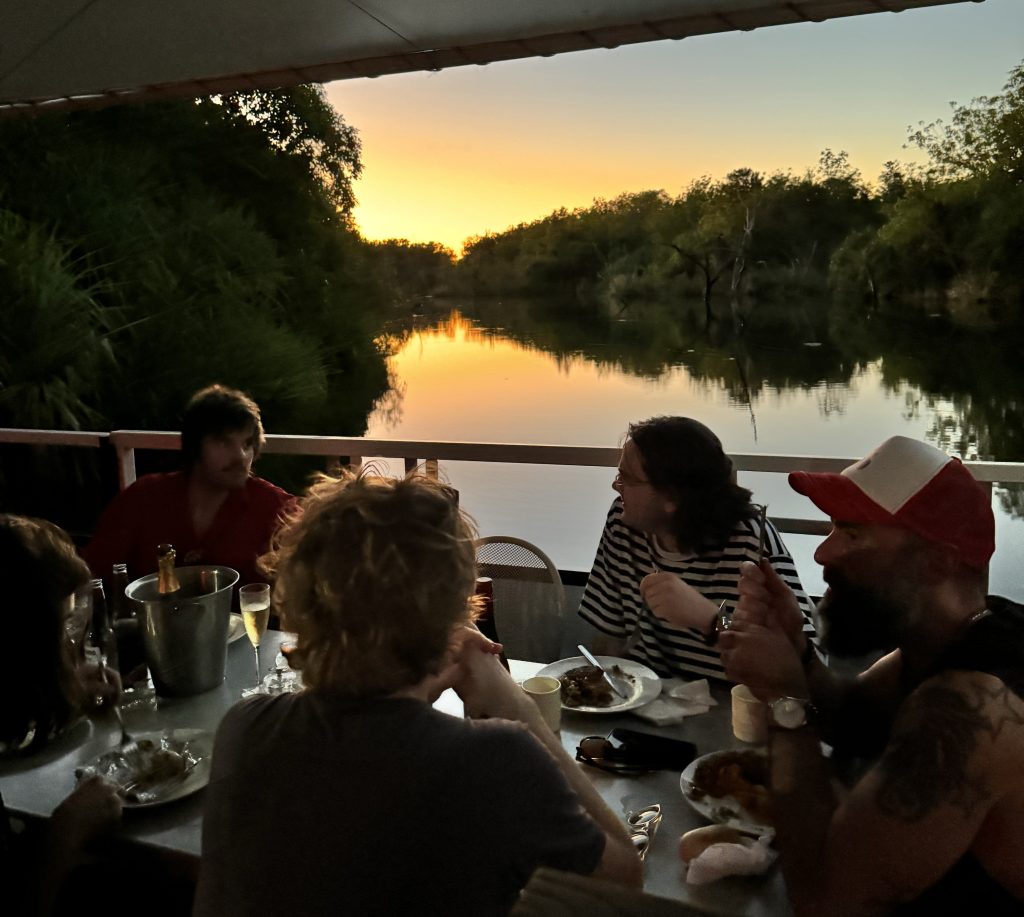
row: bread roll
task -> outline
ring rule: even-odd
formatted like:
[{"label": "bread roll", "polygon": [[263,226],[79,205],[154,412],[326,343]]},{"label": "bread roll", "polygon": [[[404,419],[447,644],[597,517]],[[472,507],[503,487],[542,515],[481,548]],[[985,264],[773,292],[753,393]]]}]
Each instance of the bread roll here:
[{"label": "bread roll", "polygon": [[679,842],[679,855],[684,863],[688,863],[702,853],[708,847],[714,844],[725,843],[743,843],[744,835],[729,826],[715,824],[694,829],[683,834]]}]

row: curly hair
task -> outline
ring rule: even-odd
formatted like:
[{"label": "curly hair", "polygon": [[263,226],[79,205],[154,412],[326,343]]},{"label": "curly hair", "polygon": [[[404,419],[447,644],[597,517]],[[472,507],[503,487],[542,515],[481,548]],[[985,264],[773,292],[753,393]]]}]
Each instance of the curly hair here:
[{"label": "curly hair", "polygon": [[260,560],[264,571],[276,576],[274,600],[284,626],[297,634],[297,646],[289,657],[309,688],[351,698],[381,697],[415,685],[441,668],[453,630],[474,617],[472,596],[476,575],[474,529],[470,520],[459,510],[454,489],[416,472],[401,479],[345,472],[338,478],[320,475],[303,498],[301,514],[286,522],[277,533],[272,550]]},{"label": "curly hair", "polygon": [[185,469],[191,469],[201,456],[203,439],[207,436],[238,430],[252,431],[255,440],[254,449],[254,461],[259,455],[265,442],[260,410],[257,404],[242,391],[216,384],[200,390],[193,395],[186,406],[182,419],[181,438],[181,461]]},{"label": "curly hair", "polygon": [[17,635],[17,651],[9,654],[5,664],[8,683],[19,687],[0,707],[0,741],[10,747],[38,748],[78,715],[84,702],[84,690],[77,676],[75,657],[64,630],[68,596],[90,581],[90,572],[84,561],[78,556],[68,535],[60,528],[44,520],[3,514],[0,518],[0,574],[4,582],[2,610],[8,631]]},{"label": "curly hair", "polygon": [[696,551],[719,549],[726,544],[740,521],[753,516],[755,511],[750,502],[751,491],[737,485],[731,459],[726,455],[718,438],[709,428],[689,417],[659,416],[628,426],[627,437],[636,445],[645,474],[653,486],[672,495],[677,505],[672,521],[672,533],[678,544]]}]

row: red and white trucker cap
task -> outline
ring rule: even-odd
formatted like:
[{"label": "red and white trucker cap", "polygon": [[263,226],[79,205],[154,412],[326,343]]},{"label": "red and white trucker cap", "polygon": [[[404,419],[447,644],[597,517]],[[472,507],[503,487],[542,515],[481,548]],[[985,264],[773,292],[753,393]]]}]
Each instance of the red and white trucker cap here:
[{"label": "red and white trucker cap", "polygon": [[887,440],[864,458],[839,473],[791,472],[788,477],[791,487],[812,500],[817,507],[837,521],[894,525],[908,529],[925,539],[955,547],[967,565],[983,569],[994,551],[994,520],[989,493],[974,478],[960,461],[925,443],[897,435]]}]

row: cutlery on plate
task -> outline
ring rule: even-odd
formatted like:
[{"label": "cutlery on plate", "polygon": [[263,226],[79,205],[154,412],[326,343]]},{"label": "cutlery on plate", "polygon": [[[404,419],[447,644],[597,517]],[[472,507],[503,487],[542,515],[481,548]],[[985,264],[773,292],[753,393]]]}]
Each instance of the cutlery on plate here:
[{"label": "cutlery on plate", "polygon": [[604,680],[608,683],[615,693],[625,700],[628,700],[632,692],[632,687],[624,680],[611,675],[603,665],[580,643],[577,648],[590,664],[598,668],[602,673]]}]

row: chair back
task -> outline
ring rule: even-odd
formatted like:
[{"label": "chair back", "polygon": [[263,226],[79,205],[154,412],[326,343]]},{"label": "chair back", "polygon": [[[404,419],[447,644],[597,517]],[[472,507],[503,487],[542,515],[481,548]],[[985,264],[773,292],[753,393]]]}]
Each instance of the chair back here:
[{"label": "chair back", "polygon": [[511,536],[487,536],[476,541],[477,575],[489,577],[493,580],[495,622],[499,638],[504,645],[507,657],[540,662],[551,662],[559,659],[565,622],[565,596],[560,574],[552,561],[541,549],[527,541]]}]

